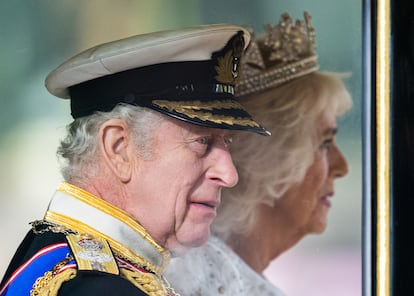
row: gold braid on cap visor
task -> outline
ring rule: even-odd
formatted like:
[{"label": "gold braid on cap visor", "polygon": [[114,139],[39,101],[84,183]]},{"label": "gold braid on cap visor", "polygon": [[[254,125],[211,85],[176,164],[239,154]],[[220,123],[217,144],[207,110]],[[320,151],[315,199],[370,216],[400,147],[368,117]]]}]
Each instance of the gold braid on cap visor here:
[{"label": "gold braid on cap visor", "polygon": [[186,115],[190,118],[194,119],[195,118],[204,121],[208,121],[219,124],[224,123],[231,126],[236,125],[254,127],[260,127],[256,122],[249,118],[244,118],[215,114],[205,111],[211,111],[215,109],[219,110],[222,109],[233,109],[240,110],[244,112],[244,109],[241,104],[233,100],[218,100],[205,102],[199,101],[177,101],[157,100],[153,100],[152,103],[157,106],[166,109],[171,112],[175,112]]}]

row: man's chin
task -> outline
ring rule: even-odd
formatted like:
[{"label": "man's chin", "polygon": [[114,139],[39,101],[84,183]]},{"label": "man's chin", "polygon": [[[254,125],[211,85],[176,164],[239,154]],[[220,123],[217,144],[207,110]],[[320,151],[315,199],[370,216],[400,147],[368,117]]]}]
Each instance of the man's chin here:
[{"label": "man's chin", "polygon": [[172,257],[182,256],[183,255],[189,251],[190,249],[199,247],[205,244],[208,240],[210,236],[210,232],[207,233],[209,234],[204,235],[204,236],[186,243],[180,243],[179,241],[175,241],[173,244],[167,245],[167,247],[170,252]]}]

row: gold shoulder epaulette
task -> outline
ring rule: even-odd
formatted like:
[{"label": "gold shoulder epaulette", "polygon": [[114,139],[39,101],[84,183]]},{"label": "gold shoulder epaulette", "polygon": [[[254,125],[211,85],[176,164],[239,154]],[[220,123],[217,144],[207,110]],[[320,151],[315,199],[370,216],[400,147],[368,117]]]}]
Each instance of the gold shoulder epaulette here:
[{"label": "gold shoulder epaulette", "polygon": [[68,234],[66,237],[74,257],[76,261],[78,270],[92,270],[104,272],[112,274],[119,275],[119,270],[114,256],[108,243],[105,239],[87,234],[83,234],[79,235],[75,234]]}]

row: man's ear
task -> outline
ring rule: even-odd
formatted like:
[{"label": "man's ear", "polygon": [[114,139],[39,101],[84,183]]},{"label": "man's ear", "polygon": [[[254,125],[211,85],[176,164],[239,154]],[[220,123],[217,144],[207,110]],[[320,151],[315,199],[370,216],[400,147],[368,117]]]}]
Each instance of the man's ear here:
[{"label": "man's ear", "polygon": [[131,138],[130,131],[127,125],[123,120],[117,119],[111,119],[102,124],[99,131],[99,144],[102,155],[107,165],[118,178],[124,183],[128,182],[131,178],[133,166],[135,160],[132,153],[130,153],[133,144]]}]

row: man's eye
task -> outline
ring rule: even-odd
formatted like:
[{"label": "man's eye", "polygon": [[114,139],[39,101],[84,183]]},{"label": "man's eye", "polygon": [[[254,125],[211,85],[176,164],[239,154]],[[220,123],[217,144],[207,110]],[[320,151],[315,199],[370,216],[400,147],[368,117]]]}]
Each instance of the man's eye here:
[{"label": "man's eye", "polygon": [[211,143],[211,139],[208,137],[201,137],[196,140],[199,144],[206,145],[210,144]]}]

